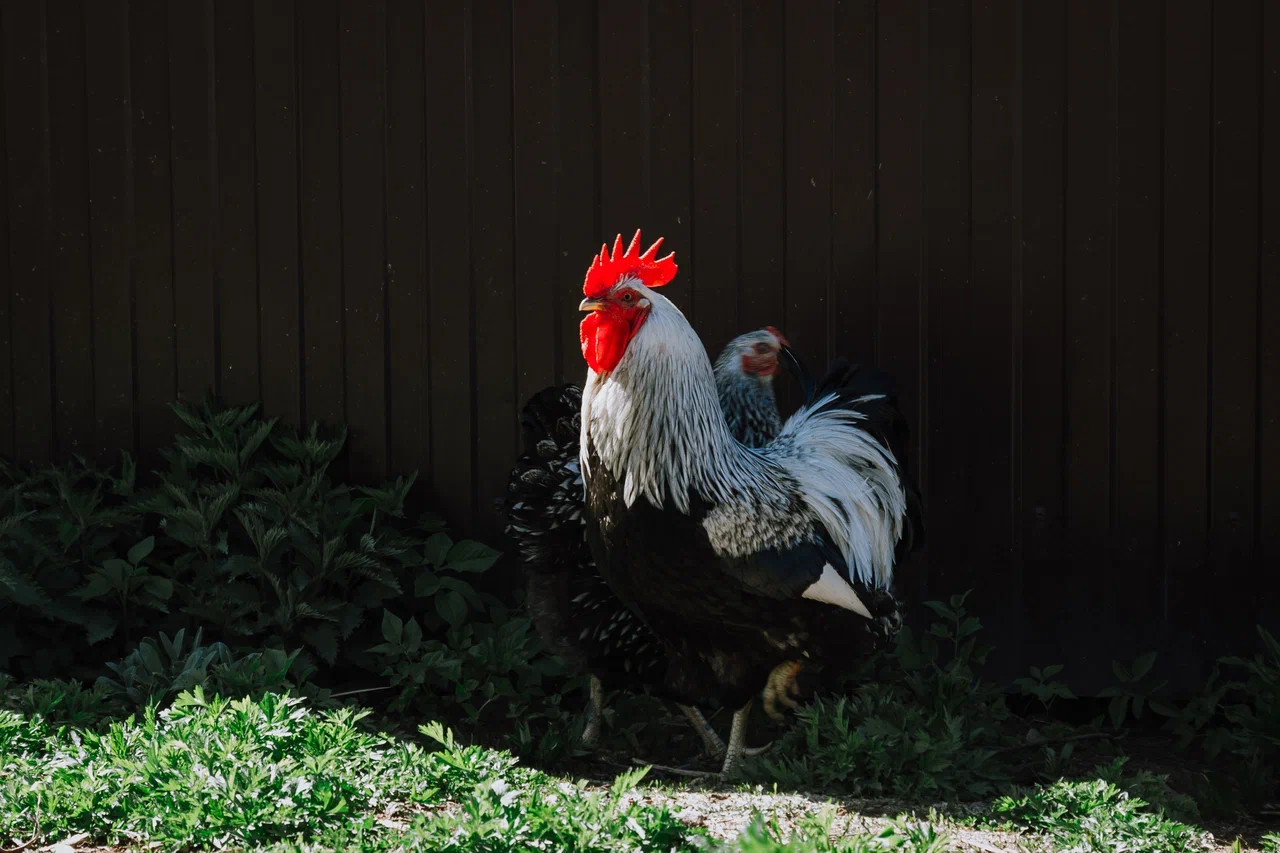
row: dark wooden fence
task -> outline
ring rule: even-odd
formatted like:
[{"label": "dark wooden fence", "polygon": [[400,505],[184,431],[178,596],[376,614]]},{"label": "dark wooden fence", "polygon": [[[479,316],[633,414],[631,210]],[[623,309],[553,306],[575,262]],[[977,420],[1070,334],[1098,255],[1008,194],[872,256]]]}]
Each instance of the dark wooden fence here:
[{"label": "dark wooden fence", "polygon": [[519,404],[543,385],[582,377],[574,309],[590,253],[619,230],[666,236],[682,267],[672,294],[715,350],[741,329],[779,324],[813,363],[838,352],[894,370],[904,387],[932,522],[929,555],[911,570],[931,597],[969,588],[1009,667],[1065,661],[1081,685],[1107,680],[1109,660],[1160,647],[1178,682],[1195,682],[1209,653],[1246,641],[1254,621],[1275,618],[1280,521],[1280,6],[1260,0],[956,0],[929,2],[710,0],[379,2],[319,0],[6,0],[3,4],[3,294],[0,304],[0,451],[26,461],[134,448],[150,459],[176,428],[165,404],[213,389],[228,402],[259,400],[287,422],[346,421],[352,428],[349,468],[366,479],[420,468],[434,497],[459,523],[489,530],[516,445]]}]

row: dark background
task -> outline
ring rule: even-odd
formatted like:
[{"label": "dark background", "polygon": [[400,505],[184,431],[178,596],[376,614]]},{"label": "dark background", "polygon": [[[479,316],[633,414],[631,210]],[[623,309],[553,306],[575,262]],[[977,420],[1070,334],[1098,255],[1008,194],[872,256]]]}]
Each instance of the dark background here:
[{"label": "dark background", "polygon": [[518,405],[543,385],[583,377],[574,310],[590,253],[619,231],[666,237],[682,269],[669,291],[715,351],[740,330],[776,323],[814,365],[835,352],[888,367],[902,385],[931,520],[929,552],[909,572],[931,598],[969,588],[1007,670],[1060,661],[1083,690],[1111,681],[1109,660],[1159,647],[1165,672],[1188,690],[1218,650],[1247,647],[1255,620],[1275,620],[1280,528],[1280,5],[1254,0],[1112,0],[541,2],[7,0],[1,5],[4,172],[0,177],[0,453],[31,461],[134,448],[148,464],[177,427],[165,404],[213,389],[228,402],[259,401],[287,422],[347,421],[352,429],[348,469],[362,480],[421,469],[428,497],[465,529],[494,536],[495,509],[516,449]]}]

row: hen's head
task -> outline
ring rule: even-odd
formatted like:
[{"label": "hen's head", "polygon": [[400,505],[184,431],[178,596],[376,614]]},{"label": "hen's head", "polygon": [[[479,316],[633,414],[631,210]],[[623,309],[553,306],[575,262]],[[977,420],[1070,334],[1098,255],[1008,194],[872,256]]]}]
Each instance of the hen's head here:
[{"label": "hen's head", "polygon": [[677,270],[673,253],[661,258],[656,257],[662,242],[661,237],[642,255],[639,250],[641,233],[638,229],[625,252],[619,234],[611,254],[605,245],[587,272],[583,290],[585,298],[580,304],[580,310],[590,312],[580,325],[580,341],[584,357],[592,370],[599,374],[614,370],[625,354],[628,345],[643,325],[655,303],[652,288],[662,287],[673,279]]},{"label": "hen's head", "polygon": [[762,329],[744,334],[732,340],[718,358],[715,365],[716,375],[738,373],[747,378],[763,382],[771,381],[779,366],[779,355],[790,344],[779,330],[771,325]]}]

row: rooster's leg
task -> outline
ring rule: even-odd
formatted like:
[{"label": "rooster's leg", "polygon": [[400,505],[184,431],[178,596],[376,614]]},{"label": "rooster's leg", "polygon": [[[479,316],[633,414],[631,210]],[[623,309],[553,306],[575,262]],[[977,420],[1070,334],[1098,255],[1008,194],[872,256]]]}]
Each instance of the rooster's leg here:
[{"label": "rooster's leg", "polygon": [[[655,770],[676,775],[698,778],[717,777],[726,778],[736,771],[743,757],[760,755],[772,748],[772,742],[761,747],[749,748],[745,747],[746,725],[751,706],[751,702],[734,714],[729,743],[726,749],[721,772],[702,771],[656,764],[637,757],[632,759],[634,764],[648,766]],[[698,725],[697,719],[705,723],[705,719],[696,708],[680,705],[681,709]]]},{"label": "rooster's leg", "polygon": [[750,700],[745,706],[734,713],[730,736],[724,761],[721,772],[721,777],[729,777],[737,770],[745,754],[746,726],[752,704]]},{"label": "rooster's leg", "polygon": [[582,743],[588,747],[595,747],[600,738],[603,715],[603,697],[604,693],[602,683],[596,676],[592,675],[590,679],[590,697],[587,711],[588,719],[581,736]]},{"label": "rooster's leg", "polygon": [[699,709],[692,706],[678,705],[695,729],[702,740],[706,751],[711,756],[718,757],[725,754],[726,747],[723,741],[714,730]]}]

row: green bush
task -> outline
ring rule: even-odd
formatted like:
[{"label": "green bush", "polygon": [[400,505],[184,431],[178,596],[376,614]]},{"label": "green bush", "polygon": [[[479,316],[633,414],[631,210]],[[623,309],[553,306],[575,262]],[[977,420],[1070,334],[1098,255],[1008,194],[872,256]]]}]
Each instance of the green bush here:
[{"label": "green bush", "polygon": [[1148,810],[1147,803],[1123,790],[1112,782],[1102,778],[1083,782],[1061,781],[1052,785],[1017,791],[1013,795],[999,797],[992,803],[992,816],[1049,837],[1062,848],[1085,853],[1109,853],[1120,849],[1137,853],[1189,853],[1205,849],[1202,835],[1189,826],[1166,818],[1161,812]]},{"label": "green bush", "polygon": [[922,635],[904,627],[893,652],[875,663],[875,672],[848,695],[823,698],[799,710],[799,722],[781,738],[770,755],[751,765],[756,777],[793,787],[835,790],[861,796],[875,795],[963,797],[974,800],[988,795],[1008,776],[995,751],[1001,741],[1001,724],[1009,715],[1000,688],[978,678],[977,671],[991,650],[978,644],[981,622],[963,609],[967,594],[953,597],[949,603],[932,602],[928,605],[940,618]]},{"label": "green bush", "polygon": [[581,685],[564,677],[564,662],[548,654],[528,619],[472,582],[496,563],[500,553],[477,541],[452,539],[436,515],[409,522],[404,507],[415,477],[400,478],[378,489],[336,483],[331,474],[346,442],[344,429],[295,432],[257,415],[256,407],[218,408],[207,402],[202,407],[174,406],[185,430],[163,454],[168,468],[141,484],[129,456],[114,470],[99,470],[81,460],[33,472],[0,465],[0,665],[21,679],[73,676],[100,683],[100,694],[121,707],[165,706],[174,696],[198,686],[208,691],[257,696],[271,690],[316,693],[311,676],[323,683],[371,672],[386,676],[401,690],[395,705],[469,725],[496,728],[520,754],[552,757],[577,749],[578,708],[563,710],[560,695]]},{"label": "green bush", "polygon": [[462,724],[499,733],[517,754],[550,761],[578,751],[582,722],[580,707],[563,707],[562,694],[580,689],[582,678],[566,679],[564,661],[547,653],[529,618],[512,613],[500,605],[490,605],[483,620],[448,625],[441,639],[428,638],[415,618],[405,621],[389,611],[384,612],[382,627],[384,642],[369,650],[382,664],[381,672],[401,691],[391,707],[446,715]]},{"label": "green bush", "polygon": [[[479,542],[449,540],[438,517],[426,516],[415,525],[405,520],[404,503],[415,479],[402,477],[378,490],[335,483],[329,472],[344,447],[345,430],[326,432],[316,425],[301,435],[257,416],[255,406],[219,409],[209,405],[174,407],[186,429],[163,454],[169,467],[143,486],[128,455],[114,471],[99,470],[81,460],[29,472],[0,463],[0,667],[22,678],[98,674],[104,664],[135,652],[138,638],[198,632],[232,648],[300,649],[303,665],[360,665],[385,605],[407,612],[430,610],[457,624],[488,603],[454,575],[487,570],[499,555]],[[352,640],[362,627],[368,637]]]},{"label": "green bush", "polygon": [[1280,793],[1280,699],[1280,642],[1262,626],[1256,626],[1261,648],[1251,659],[1234,656],[1222,658],[1199,697],[1177,710],[1161,703],[1154,707],[1169,718],[1168,726],[1178,737],[1183,747],[1198,747],[1209,761],[1221,767],[1203,792],[1217,810],[1232,810],[1241,806],[1255,806],[1274,798]]}]

